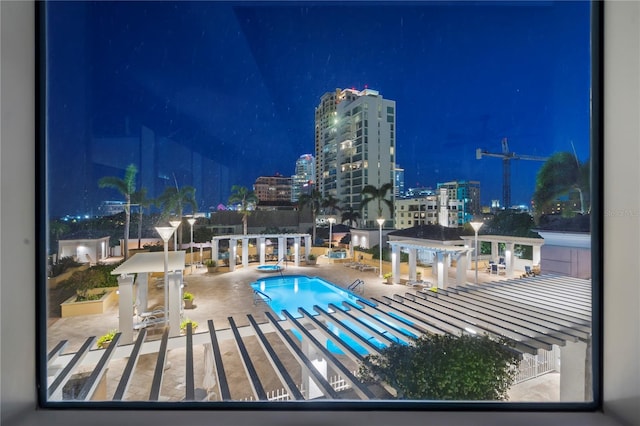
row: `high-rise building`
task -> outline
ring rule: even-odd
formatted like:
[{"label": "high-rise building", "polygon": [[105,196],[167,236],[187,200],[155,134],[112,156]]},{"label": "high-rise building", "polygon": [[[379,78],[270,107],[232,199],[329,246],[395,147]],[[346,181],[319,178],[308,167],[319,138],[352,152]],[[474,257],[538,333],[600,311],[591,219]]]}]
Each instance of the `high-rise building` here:
[{"label": "high-rise building", "polygon": [[311,154],[303,154],[296,160],[295,173],[292,177],[292,182],[291,201],[294,203],[298,201],[301,195],[310,193],[311,190],[316,181],[315,162],[314,156]]},{"label": "high-rise building", "polygon": [[460,218],[459,219],[459,224],[463,224],[472,220],[474,216],[481,214],[480,187],[480,181],[470,181],[463,180],[459,181],[454,181],[436,184],[438,189],[446,188],[448,198],[452,200],[460,200],[463,204],[463,210]]},{"label": "high-rise building", "polygon": [[[324,198],[330,195],[340,200],[343,206],[359,209],[362,198],[361,192],[365,186],[371,185],[377,188],[389,183],[395,188],[395,159],[396,110],[395,101],[385,99],[375,90],[336,89],[323,95],[315,112],[315,140],[317,188]],[[362,221],[365,226],[377,226],[376,221],[379,215],[378,202],[372,201],[362,211]],[[393,214],[385,203],[380,203],[383,217],[389,226]],[[392,201],[395,197],[395,189],[391,189],[386,198]]]},{"label": "high-rise building", "polygon": [[405,195],[404,186],[404,169],[399,167],[396,167],[394,171],[395,191],[395,197],[397,198],[402,197]]},{"label": "high-rise building", "polygon": [[292,178],[277,174],[273,176],[261,176],[257,178],[254,184],[254,191],[260,204],[264,203],[268,204],[277,203],[291,204]]}]

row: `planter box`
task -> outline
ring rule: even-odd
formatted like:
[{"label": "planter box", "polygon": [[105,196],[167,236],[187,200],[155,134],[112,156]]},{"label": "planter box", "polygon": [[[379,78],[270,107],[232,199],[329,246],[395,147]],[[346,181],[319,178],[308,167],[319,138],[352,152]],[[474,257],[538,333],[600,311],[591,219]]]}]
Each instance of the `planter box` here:
[{"label": "planter box", "polygon": [[[101,314],[105,312],[109,306],[117,302],[117,298],[118,296],[115,291],[108,291],[102,298],[95,300],[76,302],[77,295],[71,297],[61,304],[61,317],[67,317],[86,315]],[[105,291],[105,289],[100,289],[101,291]]]}]

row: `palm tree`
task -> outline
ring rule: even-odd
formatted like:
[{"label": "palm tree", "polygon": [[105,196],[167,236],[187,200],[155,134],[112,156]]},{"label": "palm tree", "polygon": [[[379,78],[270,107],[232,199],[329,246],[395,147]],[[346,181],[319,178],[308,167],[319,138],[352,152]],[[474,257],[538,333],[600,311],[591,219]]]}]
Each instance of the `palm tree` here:
[{"label": "palm tree", "polygon": [[[196,188],[189,186],[184,186],[179,188],[176,181],[175,187],[167,187],[163,193],[156,199],[156,203],[162,210],[162,217],[165,218],[172,214],[176,216],[182,222],[184,207],[186,206],[190,206],[194,214],[197,210],[197,203],[195,197]],[[178,236],[180,247],[182,244],[182,233],[180,232]]]},{"label": "palm tree", "polygon": [[393,184],[389,182],[384,184],[378,188],[372,185],[366,185],[361,192],[363,198],[360,205],[360,210],[362,210],[372,201],[377,201],[377,217],[381,219],[383,212],[383,208],[382,203],[384,202],[388,207],[391,213],[393,210],[393,205],[392,201],[386,198],[388,192],[390,192],[393,188]]},{"label": "palm tree", "polygon": [[311,210],[312,214],[313,230],[313,243],[315,243],[316,237],[316,216],[318,212],[323,201],[321,193],[315,188],[310,194],[304,194],[299,198],[298,203],[299,211],[308,206]]},{"label": "palm tree", "polygon": [[100,179],[98,183],[100,188],[113,188],[119,191],[125,198],[125,204],[124,208],[125,214],[124,245],[124,260],[128,260],[128,248],[130,220],[131,197],[135,190],[135,182],[137,171],[135,164],[130,164],[125,171],[125,175],[123,179],[113,176],[107,176]]},{"label": "palm tree", "polygon": [[331,215],[335,214],[336,209],[337,210],[339,211],[343,210],[339,207],[340,200],[334,197],[330,194],[328,194],[321,202],[321,207],[325,210],[325,214],[331,214]]},{"label": "palm tree", "polygon": [[243,234],[247,235],[248,217],[258,201],[256,194],[245,187],[237,185],[232,185],[232,193],[228,200],[230,204],[234,204],[239,203],[240,205],[239,211],[242,215],[243,230]]},{"label": "palm tree", "polygon": [[143,221],[143,213],[144,209],[151,207],[155,200],[147,197],[147,188],[142,188],[131,195],[132,204],[138,204],[138,249],[141,249],[142,223]]},{"label": "palm tree", "polygon": [[551,203],[561,196],[577,190],[580,200],[580,213],[584,214],[585,212],[591,210],[588,206],[589,202],[584,198],[586,193],[588,198],[590,170],[589,162],[581,164],[575,156],[568,152],[558,152],[551,156],[543,165],[537,174],[536,183],[536,188],[533,197],[536,215],[539,218],[544,210],[548,208]]},{"label": "palm tree", "polygon": [[348,225],[351,226],[355,223],[356,225],[358,224],[358,220],[361,219],[361,215],[359,211],[353,209],[353,207],[349,206],[345,209],[343,209],[341,217],[341,223],[349,222],[348,223]]}]

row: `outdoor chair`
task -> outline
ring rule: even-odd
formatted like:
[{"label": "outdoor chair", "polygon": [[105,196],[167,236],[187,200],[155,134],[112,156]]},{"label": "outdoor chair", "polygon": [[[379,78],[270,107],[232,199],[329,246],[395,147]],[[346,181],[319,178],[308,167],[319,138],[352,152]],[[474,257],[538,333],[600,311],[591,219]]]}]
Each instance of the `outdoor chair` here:
[{"label": "outdoor chair", "polygon": [[491,263],[490,266],[491,270],[490,273],[498,275],[498,264],[494,263]]}]

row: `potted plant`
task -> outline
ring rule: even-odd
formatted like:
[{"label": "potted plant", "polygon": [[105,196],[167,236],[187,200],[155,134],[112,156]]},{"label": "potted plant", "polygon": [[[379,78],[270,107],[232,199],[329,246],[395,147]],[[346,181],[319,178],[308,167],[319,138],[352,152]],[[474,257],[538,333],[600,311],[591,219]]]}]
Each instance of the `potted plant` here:
[{"label": "potted plant", "polygon": [[308,255],[306,263],[309,265],[315,265],[317,262],[317,257],[313,254],[312,253]]},{"label": "potted plant", "polygon": [[193,305],[194,296],[192,293],[188,292],[184,292],[183,296],[184,304],[184,308],[187,309],[193,309],[194,306]]},{"label": "potted plant", "polygon": [[191,323],[192,327],[192,332],[194,332],[198,326],[198,323],[190,319],[186,318],[180,322],[180,330],[182,334],[186,333],[187,328],[187,324]]},{"label": "potted plant", "polygon": [[213,273],[217,272],[218,268],[218,265],[216,261],[212,259],[208,259],[205,263],[207,270],[208,273]]},{"label": "potted plant", "polygon": [[383,275],[384,280],[385,278],[385,283],[388,284],[393,284],[392,279],[392,273],[387,273]]},{"label": "potted plant", "polygon": [[117,330],[111,330],[97,339],[97,347],[101,349],[106,349],[114,338],[117,332]]}]

